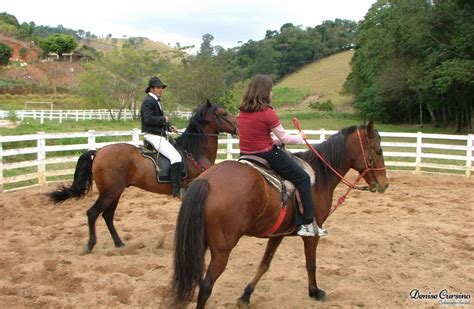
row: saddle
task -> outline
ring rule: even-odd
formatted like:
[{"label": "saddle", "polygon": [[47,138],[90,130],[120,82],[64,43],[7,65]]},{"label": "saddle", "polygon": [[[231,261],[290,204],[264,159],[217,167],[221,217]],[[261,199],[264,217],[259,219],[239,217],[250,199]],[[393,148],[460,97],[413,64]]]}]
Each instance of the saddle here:
[{"label": "saddle", "polygon": [[[151,160],[154,164],[156,172],[156,178],[158,182],[167,183],[171,182],[170,172],[170,168],[171,164],[169,159],[159,153],[149,141],[143,140],[144,144],[138,147],[139,150],[142,155],[143,156]],[[185,179],[188,177],[187,173],[186,162],[184,159],[183,153],[172,139],[169,140],[172,144],[178,151],[183,159],[182,160],[183,163],[182,178]]]},{"label": "saddle", "polygon": [[[239,157],[239,162],[246,164],[252,167],[258,171],[266,180],[282,194],[282,201],[285,206],[289,199],[294,199],[298,200],[296,197],[296,188],[293,183],[289,181],[284,179],[273,170],[271,168],[268,162],[264,159],[260,157],[252,155],[244,155]],[[311,181],[311,185],[315,185],[315,177],[314,172],[310,165],[306,162],[300,158],[295,156],[288,152],[293,161],[297,163],[310,177]]]}]

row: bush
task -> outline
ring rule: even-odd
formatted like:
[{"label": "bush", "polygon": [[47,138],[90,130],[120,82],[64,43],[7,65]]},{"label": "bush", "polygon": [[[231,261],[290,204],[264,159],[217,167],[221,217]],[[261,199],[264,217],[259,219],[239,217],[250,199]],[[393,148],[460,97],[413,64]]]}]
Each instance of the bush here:
[{"label": "bush", "polygon": [[313,102],[312,101],[309,105],[310,108],[322,111],[334,111],[334,106],[330,99],[322,102],[319,101]]},{"label": "bush", "polygon": [[26,57],[27,53],[27,49],[23,47],[21,49],[20,47],[19,53],[20,57],[24,59]]},{"label": "bush", "polygon": [[6,65],[8,62],[11,56],[13,51],[11,47],[5,44],[1,43],[0,44],[0,64]]}]

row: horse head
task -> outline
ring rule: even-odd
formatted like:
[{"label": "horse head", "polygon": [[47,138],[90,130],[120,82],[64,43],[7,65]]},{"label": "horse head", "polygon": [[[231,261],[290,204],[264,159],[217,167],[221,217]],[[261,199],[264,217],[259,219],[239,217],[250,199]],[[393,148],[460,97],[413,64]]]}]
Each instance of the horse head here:
[{"label": "horse head", "polygon": [[354,153],[352,167],[360,173],[367,183],[371,192],[376,192],[383,193],[389,185],[389,181],[387,177],[383,154],[381,146],[381,139],[379,134],[374,128],[373,122],[371,121],[364,127],[366,129],[358,128],[356,132],[351,135],[355,136],[351,140],[349,148],[353,150]]},{"label": "horse head", "polygon": [[211,130],[215,130],[216,134],[223,133],[228,133],[233,135],[237,135],[237,119],[234,115],[230,114],[222,107],[207,100],[206,102],[206,106],[210,112],[207,113],[206,119],[210,124]]}]

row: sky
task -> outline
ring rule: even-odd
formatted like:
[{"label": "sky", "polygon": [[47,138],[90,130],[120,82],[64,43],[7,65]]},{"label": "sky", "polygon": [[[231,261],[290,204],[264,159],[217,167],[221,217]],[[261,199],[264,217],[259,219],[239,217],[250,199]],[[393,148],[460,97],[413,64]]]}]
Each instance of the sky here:
[{"label": "sky", "polygon": [[283,24],[290,23],[307,28],[321,24],[324,20],[345,19],[357,21],[362,20],[371,6],[376,0],[222,0],[170,0],[166,1],[128,0],[103,1],[99,0],[64,1],[54,0],[43,1],[35,0],[0,0],[0,12],[6,12],[17,17],[20,23],[33,21],[36,25],[53,26],[62,25],[66,28],[89,31],[98,36],[105,36],[110,33],[115,38],[130,37],[146,37],[152,40],[175,46],[178,41],[181,46],[195,45],[199,48],[203,35],[207,33],[214,35],[213,45],[220,45],[225,48],[234,47],[245,41],[263,39],[267,30],[279,30]]}]

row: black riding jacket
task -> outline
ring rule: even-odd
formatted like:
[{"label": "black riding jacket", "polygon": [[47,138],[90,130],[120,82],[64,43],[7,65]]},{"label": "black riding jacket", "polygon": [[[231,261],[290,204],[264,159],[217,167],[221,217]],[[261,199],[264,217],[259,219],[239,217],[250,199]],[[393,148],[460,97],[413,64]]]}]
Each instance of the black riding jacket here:
[{"label": "black riding jacket", "polygon": [[156,99],[151,96],[152,95],[147,95],[143,101],[141,107],[141,125],[143,133],[149,133],[157,135],[165,136],[169,130],[169,125],[166,121],[163,111],[160,107]]}]

